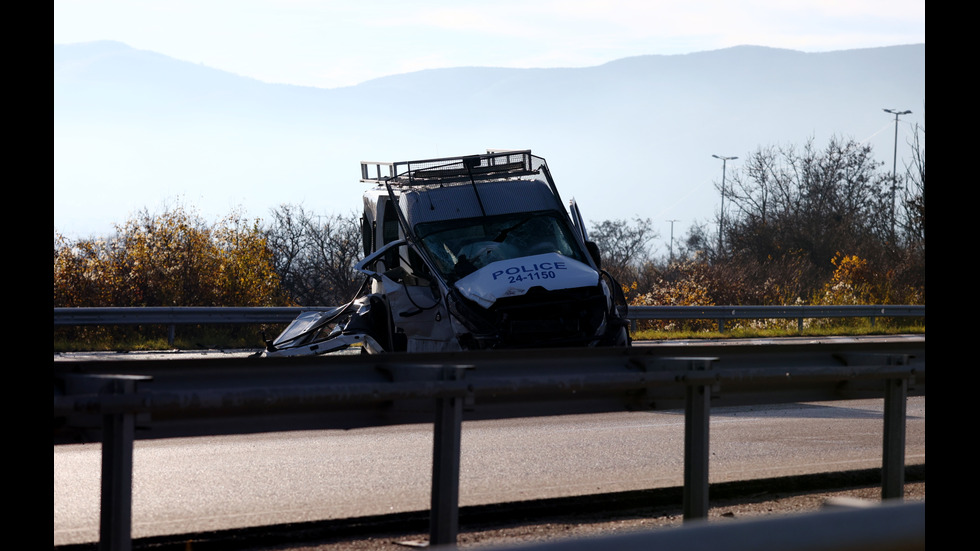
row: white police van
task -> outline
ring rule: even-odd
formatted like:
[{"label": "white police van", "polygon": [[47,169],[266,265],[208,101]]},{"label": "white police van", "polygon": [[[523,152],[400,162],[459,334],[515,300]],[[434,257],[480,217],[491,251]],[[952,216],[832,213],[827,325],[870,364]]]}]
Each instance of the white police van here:
[{"label": "white police van", "polygon": [[566,212],[545,160],[526,150],[489,150],[487,154],[389,163],[361,162],[361,181],[375,185],[365,193],[362,229],[365,257],[355,268],[368,276],[358,297],[338,309],[305,311],[275,339],[268,341],[265,356],[322,354],[359,344],[367,353],[590,346],[630,346],[623,289],[600,266],[598,248],[588,240],[583,220],[574,201]]}]

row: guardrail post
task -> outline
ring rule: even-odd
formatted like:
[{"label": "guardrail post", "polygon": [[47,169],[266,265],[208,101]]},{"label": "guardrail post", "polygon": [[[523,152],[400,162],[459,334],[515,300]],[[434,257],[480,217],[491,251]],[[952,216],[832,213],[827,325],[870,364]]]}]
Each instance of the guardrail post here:
[{"label": "guardrail post", "polygon": [[906,378],[885,380],[884,417],[882,486],[882,499],[888,499],[892,498],[901,499],[904,495],[905,444],[907,401],[907,379]]},{"label": "guardrail post", "polygon": [[[99,551],[130,551],[132,547],[132,488],[133,454],[136,412],[123,410],[119,411],[111,410],[103,413],[100,533]],[[122,395],[135,393],[137,382],[148,379],[144,376],[108,376],[102,394]]]},{"label": "guardrail post", "polygon": [[[906,372],[884,378],[884,389],[882,481],[882,499],[900,498],[904,497],[905,446],[907,401],[909,381],[914,377],[914,370],[910,368]],[[913,355],[905,354],[866,354],[858,353],[840,357],[846,365],[895,366],[908,366]]]},{"label": "guardrail post", "polygon": [[[685,414],[684,454],[683,507],[683,517],[685,521],[708,518],[708,478],[710,395],[711,387],[702,377],[692,377],[686,388]],[[712,359],[691,359],[689,366],[690,371],[707,371],[711,369]]]},{"label": "guardrail post", "polygon": [[[458,532],[458,506],[461,441],[462,406],[465,398],[461,396],[436,398],[436,409],[434,433],[430,523],[430,546],[456,544]],[[452,366],[444,366],[441,372],[441,381],[459,381],[466,367]]]}]

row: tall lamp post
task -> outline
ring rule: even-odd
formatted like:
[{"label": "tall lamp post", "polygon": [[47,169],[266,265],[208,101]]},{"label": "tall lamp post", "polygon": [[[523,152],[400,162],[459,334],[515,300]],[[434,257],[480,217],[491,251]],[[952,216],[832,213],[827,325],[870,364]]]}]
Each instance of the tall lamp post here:
[{"label": "tall lamp post", "polygon": [[724,209],[725,178],[726,170],[726,165],[728,160],[734,160],[738,158],[737,156],[721,156],[712,154],[712,157],[722,160],[723,164],[723,175],[721,189],[721,206],[719,228],[719,239],[718,254],[722,255],[723,233]]},{"label": "tall lamp post", "polygon": [[670,231],[669,254],[669,262],[673,262],[672,244],[673,246],[673,234],[674,222],[679,221],[675,219],[670,220],[666,220],[670,223],[671,230]]},{"label": "tall lamp post", "polygon": [[897,176],[896,172],[897,164],[897,139],[899,116],[913,113],[909,110],[899,111],[885,108],[883,111],[895,115],[895,131],[893,157],[893,180],[891,190],[891,234],[892,242],[895,243],[895,206],[897,182]]}]

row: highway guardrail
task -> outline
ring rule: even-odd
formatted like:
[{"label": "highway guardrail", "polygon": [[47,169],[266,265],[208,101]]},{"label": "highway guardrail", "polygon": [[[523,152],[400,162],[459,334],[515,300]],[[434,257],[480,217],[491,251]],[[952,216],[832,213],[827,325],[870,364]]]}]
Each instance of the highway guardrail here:
[{"label": "highway guardrail", "polygon": [[[168,341],[172,347],[176,325],[275,323],[289,323],[303,311],[333,309],[333,307],[83,307],[79,308],[54,308],[54,326],[109,325],[141,325],[158,324],[169,326]],[[825,318],[868,318],[873,325],[878,317],[925,317],[925,305],[854,305],[820,306],[801,305],[789,306],[750,306],[630,306],[628,316],[634,331],[639,320],[690,320],[699,319],[716,321],[719,332],[724,332],[726,323],[738,319],[797,319],[798,329],[802,330],[806,319]]]},{"label": "highway guardrail", "polygon": [[683,518],[705,519],[708,508],[708,424],[711,406],[721,406],[884,397],[882,498],[901,498],[904,486],[906,398],[925,393],[925,337],[797,344],[691,344],[607,349],[560,349],[267,358],[254,357],[183,360],[115,360],[54,362],[54,443],[101,440],[103,447],[102,540],[129,542],[131,519],[132,456],[134,439],[433,422],[434,436],[430,544],[455,544],[458,527],[458,492],[462,419],[490,419],[631,410],[683,409],[685,421]]}]

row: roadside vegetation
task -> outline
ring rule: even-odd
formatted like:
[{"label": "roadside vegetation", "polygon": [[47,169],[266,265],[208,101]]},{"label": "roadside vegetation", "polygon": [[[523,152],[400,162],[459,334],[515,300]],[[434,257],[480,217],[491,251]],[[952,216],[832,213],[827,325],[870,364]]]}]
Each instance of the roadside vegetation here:
[{"label": "roadside vegetation", "polygon": [[[808,141],[803,147],[775,146],[759,148],[730,171],[724,191],[725,212],[715,212],[716,220],[694,224],[665,251],[653,251],[650,244],[657,236],[650,219],[639,217],[590,223],[589,234],[602,252],[602,267],[621,284],[629,305],[782,305],[925,304],[925,160],[922,129],[916,127],[912,163],[895,176],[873,160],[871,147],[835,137],[824,148]],[[107,235],[73,240],[54,232],[54,307],[131,306],[334,306],[350,301],[363,280],[352,267],[363,256],[358,213],[321,215],[295,205],[280,205],[265,219],[248,219],[236,213],[212,223],[185,206],[177,205],[161,213],[140,212]],[[866,319],[808,320],[801,334],[795,320],[746,320],[729,322],[721,335],[714,320],[639,322],[633,338],[649,339],[924,332],[924,320],[878,318],[873,325]],[[168,347],[167,327],[64,327],[55,330],[55,350],[159,349]],[[250,326],[179,327],[174,343],[176,348],[259,347],[263,331],[271,338],[283,327]]]}]

